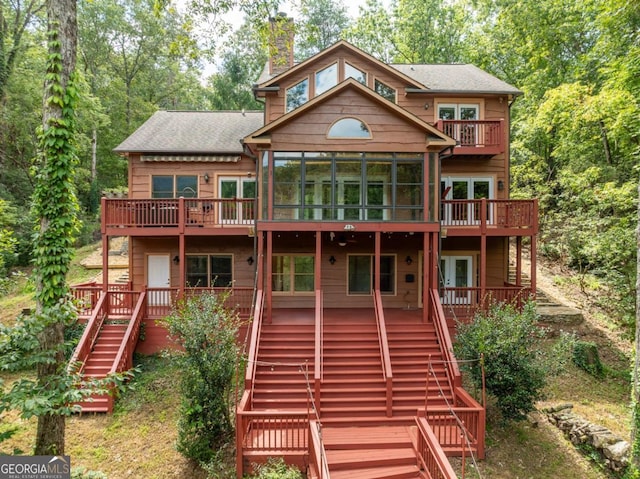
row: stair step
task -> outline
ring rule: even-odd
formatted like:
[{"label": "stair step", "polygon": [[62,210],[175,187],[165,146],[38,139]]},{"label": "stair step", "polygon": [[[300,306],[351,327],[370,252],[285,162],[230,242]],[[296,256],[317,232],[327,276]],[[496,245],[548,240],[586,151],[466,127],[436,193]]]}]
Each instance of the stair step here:
[{"label": "stair step", "polygon": [[356,477],[359,479],[403,479],[420,478],[424,477],[421,473],[417,466],[401,465],[403,466],[395,466],[372,468],[365,468],[354,470],[345,470],[331,471],[331,479],[352,479]]},{"label": "stair step", "polygon": [[333,477],[333,471],[362,468],[371,468],[375,466],[416,465],[416,456],[414,450],[410,447],[387,449],[380,448],[366,449],[340,450],[326,450],[327,461]]}]

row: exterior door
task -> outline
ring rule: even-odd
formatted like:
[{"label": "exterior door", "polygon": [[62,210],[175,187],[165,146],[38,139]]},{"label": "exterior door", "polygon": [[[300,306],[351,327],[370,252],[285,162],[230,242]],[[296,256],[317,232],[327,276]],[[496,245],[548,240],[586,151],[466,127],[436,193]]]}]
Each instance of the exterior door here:
[{"label": "exterior door", "polygon": [[440,281],[441,299],[444,304],[470,304],[471,298],[471,292],[468,288],[472,287],[472,268],[473,262],[471,256],[441,256],[440,263]]},{"label": "exterior door", "polygon": [[479,106],[478,104],[438,104],[438,118],[441,120],[456,120],[446,125],[444,132],[456,140],[460,146],[476,146],[478,143],[478,134]]},{"label": "exterior door", "polygon": [[240,199],[250,200],[256,197],[256,185],[254,179],[226,177],[219,180],[219,188],[220,198],[230,201],[223,201],[220,206],[219,218],[221,223],[226,224],[252,224],[254,219],[253,202],[236,201]]},{"label": "exterior door", "polygon": [[156,255],[148,255],[147,260],[147,286],[149,289],[148,294],[148,304],[155,306],[168,306],[170,303],[170,272],[170,256],[167,254],[158,254]]},{"label": "exterior door", "polygon": [[[468,200],[493,199],[493,178],[461,178],[445,177],[441,179],[441,196],[442,200],[456,200],[450,203],[442,204],[441,209],[441,221],[446,225],[468,225],[479,224],[481,217],[480,202]],[[493,209],[489,203],[487,209],[486,218],[489,224],[493,224]]]}]

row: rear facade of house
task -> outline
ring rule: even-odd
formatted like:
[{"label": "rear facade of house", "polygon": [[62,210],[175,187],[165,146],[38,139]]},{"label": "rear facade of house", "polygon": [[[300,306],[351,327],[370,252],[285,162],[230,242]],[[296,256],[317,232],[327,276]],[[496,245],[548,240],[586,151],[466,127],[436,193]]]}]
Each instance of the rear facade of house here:
[{"label": "rear facade of house", "polygon": [[[464,320],[493,301],[523,301],[535,289],[536,201],[509,199],[509,107],[521,92],[472,65],[387,65],[343,41],[295,65],[289,42],[283,42],[254,87],[255,96],[264,102],[264,112],[158,112],[116,149],[129,163],[129,197],[102,200],[103,252],[114,237],[128,237],[130,281],[123,285],[84,285],[75,289],[88,305],[85,314],[94,322],[100,297],[102,324],[89,327],[95,343],[112,318],[130,318],[128,331],[113,340],[119,363],[125,367],[134,347],[141,353],[153,353],[171,344],[159,322],[179,297],[206,292],[231,292],[225,301],[247,319],[245,391],[237,410],[238,476],[275,454],[307,470],[309,477],[452,477],[446,455],[484,455],[484,409],[463,390],[450,346],[456,320]],[[530,247],[532,269],[523,272],[524,242]],[[104,271],[109,271],[108,254],[103,255]]]}]

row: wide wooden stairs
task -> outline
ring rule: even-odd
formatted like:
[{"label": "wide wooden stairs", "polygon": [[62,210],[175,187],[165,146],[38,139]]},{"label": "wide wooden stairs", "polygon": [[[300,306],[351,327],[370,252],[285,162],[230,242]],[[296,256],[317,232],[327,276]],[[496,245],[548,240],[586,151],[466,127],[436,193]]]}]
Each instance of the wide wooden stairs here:
[{"label": "wide wooden stairs", "polygon": [[[267,413],[279,410],[304,414],[311,410],[309,417],[318,422],[328,470],[332,479],[395,479],[428,477],[417,460],[418,434],[417,415],[425,416],[425,409],[443,411],[438,416],[448,415],[448,408],[456,405],[455,386],[448,374],[440,342],[433,323],[423,323],[415,319],[388,322],[387,335],[393,375],[392,400],[388,402],[376,318],[338,314],[337,318],[329,318],[326,311],[322,337],[322,376],[319,394],[314,389],[314,328],[313,324],[295,323],[262,325],[256,364],[251,414]],[[280,455],[295,463],[296,454],[307,453],[309,444],[305,443],[295,451],[255,450],[256,462],[266,454]],[[268,435],[287,437],[299,433],[304,428],[301,424],[295,432],[257,431],[253,442],[258,445]],[[450,433],[452,421],[450,417],[447,422],[433,428],[444,436]],[[308,465],[308,478],[323,477],[313,465]],[[250,468],[253,455],[245,452],[243,469]],[[443,449],[447,455],[460,454],[453,447],[444,445]]]},{"label": "wide wooden stairs", "polygon": [[[141,321],[144,313],[145,293],[111,291],[102,294],[95,307],[70,362],[70,369],[77,370],[86,381],[101,380],[112,374],[122,372],[131,369],[133,352],[139,336]],[[114,389],[108,383],[99,388],[110,392],[88,394],[84,400],[74,403],[80,413],[112,413],[114,404]]]}]

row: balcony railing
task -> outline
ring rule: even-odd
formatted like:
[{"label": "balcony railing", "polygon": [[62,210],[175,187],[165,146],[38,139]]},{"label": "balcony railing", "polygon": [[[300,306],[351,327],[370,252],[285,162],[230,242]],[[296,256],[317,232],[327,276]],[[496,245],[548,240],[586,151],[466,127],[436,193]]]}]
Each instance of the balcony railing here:
[{"label": "balcony railing", "polygon": [[103,226],[108,228],[143,227],[209,227],[252,226],[255,218],[255,199],[202,199],[108,199],[104,198],[103,203]]},{"label": "balcony railing", "polygon": [[457,143],[453,151],[454,154],[465,155],[484,155],[491,156],[505,152],[505,148],[503,120],[439,120],[436,125],[438,129],[447,135],[456,140]]},{"label": "balcony railing", "polygon": [[505,286],[503,287],[488,287],[484,288],[476,287],[446,287],[441,289],[440,293],[440,297],[444,313],[447,318],[457,318],[457,319],[473,317],[476,311],[488,309],[492,304],[499,303],[506,303],[514,305],[517,308],[522,308],[526,302],[530,299],[533,293],[529,286]]},{"label": "balcony railing", "polygon": [[441,200],[441,225],[445,227],[453,227],[460,226],[464,227],[497,228],[535,228],[537,224],[537,209],[535,200],[506,200],[479,199],[475,200]]}]

